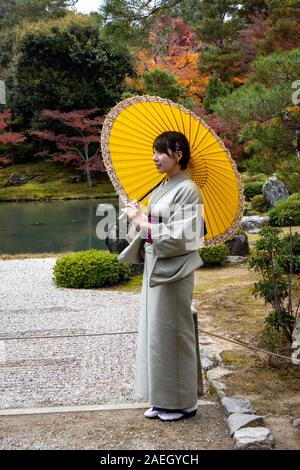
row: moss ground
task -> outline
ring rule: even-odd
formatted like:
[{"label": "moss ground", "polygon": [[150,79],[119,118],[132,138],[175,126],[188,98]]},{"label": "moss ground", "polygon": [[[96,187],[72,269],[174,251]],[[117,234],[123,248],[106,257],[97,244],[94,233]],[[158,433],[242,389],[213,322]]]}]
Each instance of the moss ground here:
[{"label": "moss ground", "polygon": [[[254,297],[251,293],[254,282],[260,279],[259,274],[248,270],[247,265],[243,264],[238,266],[228,266],[215,269],[200,269],[196,274],[196,285],[194,297],[198,302],[200,326],[203,330],[218,334],[225,338],[236,340],[250,346],[291,357],[290,345],[282,334],[276,332],[271,334],[265,326],[264,320],[270,309],[261,299]],[[228,389],[227,396],[242,395],[251,398],[257,413],[276,417],[287,416],[293,418],[300,416],[300,367],[292,364],[290,360],[285,359],[259,352],[254,352],[246,348],[228,342],[228,348],[222,354],[224,365],[236,366],[237,370],[231,375],[226,376],[224,380]],[[300,294],[300,275],[295,275],[293,279],[294,295],[294,305]]]},{"label": "moss ground", "polygon": [[10,166],[0,170],[0,186],[4,184],[12,173],[16,173],[27,178],[27,183],[19,186],[0,187],[0,201],[42,200],[57,199],[80,199],[95,198],[112,197],[116,196],[115,191],[106,174],[95,177],[95,186],[89,188],[87,182],[73,183],[68,183],[68,177],[79,173],[75,170],[65,166],[61,163],[40,161],[33,163],[29,163]]}]

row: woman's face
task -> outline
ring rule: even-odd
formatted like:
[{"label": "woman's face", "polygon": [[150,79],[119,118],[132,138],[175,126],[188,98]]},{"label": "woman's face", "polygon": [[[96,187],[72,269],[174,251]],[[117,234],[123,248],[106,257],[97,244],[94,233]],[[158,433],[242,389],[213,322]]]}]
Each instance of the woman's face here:
[{"label": "woman's face", "polygon": [[[177,160],[181,156],[169,156],[169,155],[165,153],[161,153],[154,149],[154,153],[153,160],[157,170],[159,174],[164,173],[168,173],[166,174],[171,175],[181,170],[181,168]],[[180,153],[181,155],[181,152],[177,152],[178,154]]]}]

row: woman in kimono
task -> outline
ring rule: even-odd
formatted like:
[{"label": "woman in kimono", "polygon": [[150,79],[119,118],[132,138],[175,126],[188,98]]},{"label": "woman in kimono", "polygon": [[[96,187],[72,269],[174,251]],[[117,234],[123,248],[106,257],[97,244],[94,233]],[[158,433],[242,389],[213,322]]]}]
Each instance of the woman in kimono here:
[{"label": "woman in kimono", "polygon": [[189,143],[183,134],[176,132],[165,132],[156,138],[153,145],[154,153],[153,160],[158,172],[166,175],[164,181],[152,193],[148,206],[148,219],[143,215],[137,202],[132,200],[123,210],[130,222],[135,236],[128,234],[127,238],[130,244],[119,256],[119,261],[136,262],[144,262],[141,311],[139,321],[136,372],[136,391],[140,399],[149,400],[151,407],[143,414],[148,418],[159,418],[164,421],[172,421],[193,416],[197,413],[197,361],[194,324],[191,311],[194,282],[194,270],[203,265],[198,250],[200,246],[201,226],[200,194],[195,183],[191,180],[191,174],[186,170],[190,157]]}]

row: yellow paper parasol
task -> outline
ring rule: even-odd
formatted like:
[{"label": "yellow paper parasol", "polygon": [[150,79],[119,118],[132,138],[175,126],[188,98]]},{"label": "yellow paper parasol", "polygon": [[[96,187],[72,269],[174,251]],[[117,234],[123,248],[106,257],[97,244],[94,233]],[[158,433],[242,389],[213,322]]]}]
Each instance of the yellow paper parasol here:
[{"label": "yellow paper parasol", "polygon": [[[200,190],[204,207],[204,217],[207,230],[204,243],[208,246],[223,242],[228,239],[232,238],[238,227],[243,213],[243,192],[239,174],[234,161],[222,141],[210,127],[199,117],[189,110],[180,105],[168,100],[153,96],[138,96],[124,100],[112,109],[107,116],[102,129],[101,142],[103,160],[110,178],[120,197],[125,201],[134,199],[139,200],[162,180],[162,175],[157,172],[153,160],[153,142],[157,136],[166,131],[177,131],[183,133],[189,141],[191,152],[191,157],[188,167],[194,181]],[[142,202],[147,203],[147,197]]]}]

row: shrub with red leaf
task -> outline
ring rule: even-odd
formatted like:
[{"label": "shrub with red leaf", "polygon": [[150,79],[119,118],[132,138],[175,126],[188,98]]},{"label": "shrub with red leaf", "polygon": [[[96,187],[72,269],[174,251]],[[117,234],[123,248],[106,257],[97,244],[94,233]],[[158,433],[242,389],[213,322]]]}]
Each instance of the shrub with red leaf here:
[{"label": "shrub with red leaf", "polygon": [[[9,152],[10,146],[14,146],[25,141],[27,137],[20,133],[14,132],[9,130],[9,122],[12,118],[12,114],[10,109],[5,109],[0,115],[0,149],[6,151],[4,152]],[[11,164],[12,160],[9,155],[1,156],[0,154],[0,169]]]},{"label": "shrub with red leaf", "polygon": [[267,30],[267,24],[263,16],[264,15],[257,14],[249,17],[249,23],[239,32],[239,36],[237,40],[237,43],[244,52],[244,56],[241,62],[241,66],[244,73],[249,74],[250,64],[255,59],[259,52],[257,46],[260,40],[264,38]]},{"label": "shrub with red leaf", "polygon": [[102,160],[100,156],[100,132],[101,126],[104,120],[104,116],[97,116],[98,108],[84,110],[76,110],[69,112],[61,112],[57,110],[42,110],[41,115],[42,119],[47,121],[50,125],[50,121],[56,121],[62,124],[66,129],[65,133],[57,133],[52,130],[48,129],[30,132],[30,135],[56,144],[56,151],[51,153],[45,150],[34,154],[38,157],[48,156],[55,161],[60,161],[66,164],[70,163],[75,165],[77,169],[86,173],[87,177],[88,185],[92,187],[92,181],[91,172],[104,172],[105,168]]},{"label": "shrub with red leaf", "polygon": [[232,158],[237,161],[243,153],[243,146],[238,143],[239,132],[242,125],[225,122],[227,123],[222,122],[221,118],[217,114],[213,113],[209,113],[202,109],[197,112],[200,117],[204,119],[207,124],[215,131],[218,136],[220,136],[225,145],[230,151]]}]

